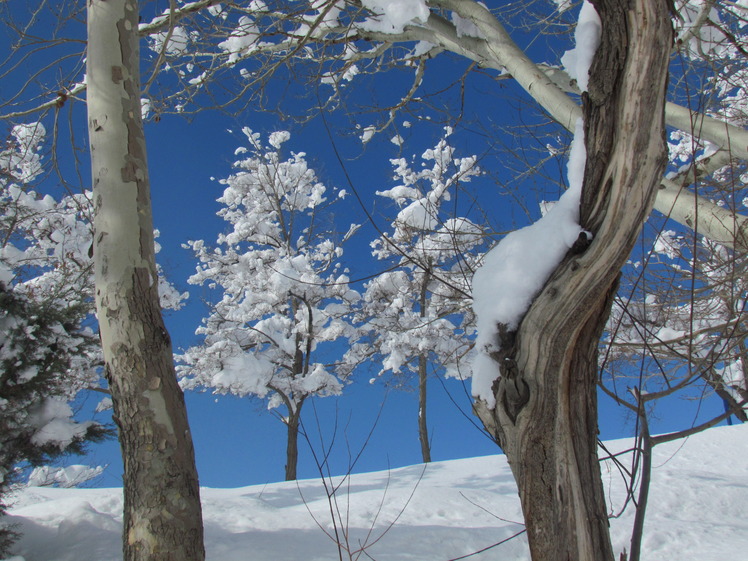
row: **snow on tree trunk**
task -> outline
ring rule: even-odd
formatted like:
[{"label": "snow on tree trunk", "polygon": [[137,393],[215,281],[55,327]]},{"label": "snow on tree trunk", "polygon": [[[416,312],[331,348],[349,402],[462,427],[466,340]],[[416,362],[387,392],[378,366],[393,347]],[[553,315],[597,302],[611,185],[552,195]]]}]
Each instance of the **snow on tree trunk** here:
[{"label": "snow on tree trunk", "polygon": [[481,399],[474,406],[484,425],[501,443],[517,480],[533,560],[542,561],[561,560],[598,561],[613,560],[605,501],[596,452],[597,438],[597,349],[621,269],[651,208],[665,163],[664,106],[668,59],[673,36],[667,2],[601,0],[594,2],[602,20],[602,38],[590,74],[589,93],[584,96],[587,157],[580,209],[580,225],[594,236],[589,246],[569,253],[533,301],[514,334],[502,333],[500,351],[493,355],[500,376],[491,387],[496,407]]},{"label": "snow on tree trunk", "polygon": [[134,0],[88,0],[88,52],[87,56],[88,116],[95,204],[95,240],[96,300],[101,338],[124,462],[124,561],[148,560],[201,561],[204,557],[202,521],[194,454],[182,392],[176,382],[170,338],[164,326],[159,305],[145,142],[140,110],[138,23],[138,3]]}]

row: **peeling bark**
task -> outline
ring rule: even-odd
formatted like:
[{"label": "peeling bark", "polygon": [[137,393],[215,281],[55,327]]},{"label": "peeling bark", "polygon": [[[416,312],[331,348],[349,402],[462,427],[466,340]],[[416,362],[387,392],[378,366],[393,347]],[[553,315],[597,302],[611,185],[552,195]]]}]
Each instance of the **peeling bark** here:
[{"label": "peeling bark", "polygon": [[[595,0],[603,25],[602,40],[591,69],[589,93],[584,95],[584,109],[587,158],[580,211],[580,224],[595,236],[584,252],[567,256],[534,301],[522,321],[500,370],[502,375],[494,387],[497,405],[491,411],[484,402],[477,402],[474,408],[486,427],[502,445],[517,481],[533,560],[613,561],[602,482],[597,459],[597,347],[617,285],[618,276],[652,207],[666,159],[664,131],[664,105],[672,32],[667,1],[661,0]],[[524,389],[521,402],[504,399],[516,388]]]},{"label": "peeling bark", "polygon": [[163,323],[158,296],[146,150],[140,111],[138,4],[135,0],[88,0],[88,51],[87,55],[88,117],[95,210],[94,258],[96,275],[96,304],[105,363],[105,373],[109,383],[124,462],[124,534],[123,545],[124,561],[202,561],[204,557],[202,519],[193,448],[183,396],[175,375],[170,338]]}]

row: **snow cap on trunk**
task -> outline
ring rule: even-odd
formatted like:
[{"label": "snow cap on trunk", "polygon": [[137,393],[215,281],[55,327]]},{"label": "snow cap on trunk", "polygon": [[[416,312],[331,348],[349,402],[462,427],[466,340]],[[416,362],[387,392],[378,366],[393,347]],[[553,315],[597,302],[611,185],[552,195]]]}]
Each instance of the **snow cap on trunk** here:
[{"label": "snow cap on trunk", "polygon": [[579,223],[579,207],[586,156],[583,123],[578,119],[568,165],[569,188],[555,205],[537,222],[507,235],[487,254],[482,264],[473,277],[473,304],[477,319],[478,336],[476,342],[477,353],[473,367],[472,393],[475,398],[483,400],[492,408],[495,404],[492,388],[493,383],[500,375],[499,366],[491,355],[500,349],[499,325],[508,331],[515,331],[530,305],[547,280],[582,232]]}]

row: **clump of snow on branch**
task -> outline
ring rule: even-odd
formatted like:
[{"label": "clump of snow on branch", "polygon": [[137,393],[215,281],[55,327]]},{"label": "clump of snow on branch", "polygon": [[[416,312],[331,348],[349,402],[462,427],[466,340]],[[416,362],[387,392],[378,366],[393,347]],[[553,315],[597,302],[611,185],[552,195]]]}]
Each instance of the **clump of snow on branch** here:
[{"label": "clump of snow on branch", "polygon": [[568,10],[572,5],[572,0],[553,0],[553,1],[556,5],[559,12],[560,13],[562,13]]},{"label": "clump of snow on branch", "polygon": [[32,487],[53,486],[65,488],[70,488],[77,487],[101,475],[105,468],[101,466],[92,467],[84,465],[72,465],[64,467],[41,466],[33,469],[28,480],[28,486]]},{"label": "clump of snow on branch", "polygon": [[248,16],[242,16],[239,20],[237,27],[226,40],[218,44],[219,48],[229,54],[228,63],[234,63],[241,57],[248,55],[256,45],[260,35],[259,29],[253,19]]},{"label": "clump of snow on branch", "polygon": [[75,440],[83,437],[92,422],[78,423],[72,419],[73,413],[72,409],[66,400],[50,398],[41,403],[31,414],[29,419],[32,425],[39,427],[31,439],[32,443],[40,446],[51,444],[63,449]]},{"label": "clump of snow on branch", "polygon": [[40,151],[42,142],[46,134],[45,127],[39,122],[17,125],[12,128],[11,133],[15,146],[0,152],[0,169],[4,170],[5,174],[20,183],[29,183],[42,172]]},{"label": "clump of snow on branch", "polygon": [[575,80],[581,91],[587,91],[589,72],[595,52],[600,41],[601,23],[598,15],[593,5],[588,1],[584,0],[580,13],[574,36],[575,40],[575,47],[564,54],[561,59],[561,63],[571,78]]},{"label": "clump of snow on branch", "polygon": [[388,33],[402,33],[406,25],[417,23],[425,23],[428,18],[430,12],[425,0],[363,0],[362,3],[364,7],[372,11],[374,15],[358,25],[363,29]]},{"label": "clump of snow on branch", "polygon": [[159,32],[149,36],[150,48],[157,53],[164,52],[172,56],[177,56],[186,54],[190,43],[190,39],[189,34],[185,28],[180,26],[174,26],[169,32],[165,31]]},{"label": "clump of snow on branch", "polygon": [[472,393],[474,397],[483,400],[491,407],[496,405],[491,386],[499,376],[499,366],[492,357],[500,348],[499,325],[508,331],[515,331],[534,298],[583,230],[579,225],[579,207],[586,156],[584,141],[583,123],[580,118],[577,123],[568,164],[568,176],[569,188],[555,205],[537,222],[507,235],[486,255],[481,266],[476,272],[473,279],[473,305],[477,318],[478,335],[476,341],[477,355],[474,361]]},{"label": "clump of snow on branch", "polygon": [[451,20],[454,25],[458,37],[468,36],[469,37],[484,38],[483,34],[475,23],[470,20],[463,18],[458,14],[452,11],[450,15]]},{"label": "clump of snow on branch", "polygon": [[377,130],[375,126],[365,126],[360,136],[361,142],[364,144],[368,143],[373,137],[376,134]]}]

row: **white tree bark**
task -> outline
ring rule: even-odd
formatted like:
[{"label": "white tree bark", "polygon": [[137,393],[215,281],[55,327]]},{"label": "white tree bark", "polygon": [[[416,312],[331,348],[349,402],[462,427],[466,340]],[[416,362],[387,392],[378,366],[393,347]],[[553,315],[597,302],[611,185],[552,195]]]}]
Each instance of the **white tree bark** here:
[{"label": "white tree bark", "polygon": [[202,520],[194,453],[182,393],[176,381],[170,340],[161,317],[158,297],[146,151],[140,111],[138,8],[137,0],[88,0],[88,51],[87,55],[88,119],[95,211],[94,257],[96,276],[96,302],[107,379],[110,385],[123,456],[125,502],[123,548],[125,561],[200,561],[204,559]]},{"label": "white tree bark", "polygon": [[693,191],[681,186],[670,180],[662,178],[654,207],[658,211],[679,223],[687,226],[713,241],[740,251],[748,251],[748,217],[733,212],[697,195]]}]

